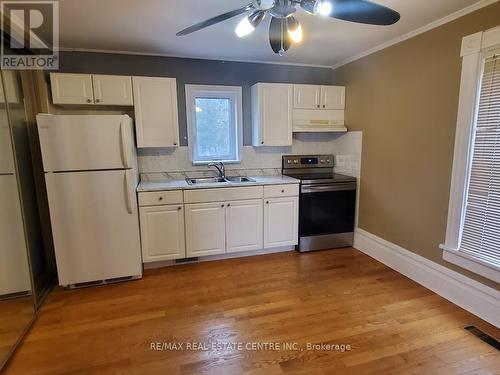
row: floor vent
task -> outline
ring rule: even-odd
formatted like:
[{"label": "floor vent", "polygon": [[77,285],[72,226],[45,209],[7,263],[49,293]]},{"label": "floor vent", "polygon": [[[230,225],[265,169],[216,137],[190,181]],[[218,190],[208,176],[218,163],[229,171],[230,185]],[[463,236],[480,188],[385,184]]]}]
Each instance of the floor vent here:
[{"label": "floor vent", "polygon": [[186,258],[180,259],[175,260],[176,265],[177,264],[190,263],[197,262],[199,259],[199,257],[194,257],[190,258]]},{"label": "floor vent", "polygon": [[480,339],[491,346],[500,351],[500,342],[496,339],[475,327],[476,326],[467,326],[463,328]]}]

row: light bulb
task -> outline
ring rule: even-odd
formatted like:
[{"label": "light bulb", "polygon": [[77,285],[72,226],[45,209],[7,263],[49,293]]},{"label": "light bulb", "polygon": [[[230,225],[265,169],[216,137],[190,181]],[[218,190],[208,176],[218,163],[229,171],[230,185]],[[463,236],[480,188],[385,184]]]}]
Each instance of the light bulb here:
[{"label": "light bulb", "polygon": [[297,29],[293,31],[289,30],[288,32],[292,40],[296,43],[300,43],[302,40],[303,35],[301,26],[300,23]]},{"label": "light bulb", "polygon": [[247,16],[240,21],[235,30],[236,35],[241,38],[249,34],[255,30],[255,28],[250,22]]},{"label": "light bulb", "polygon": [[287,25],[288,33],[294,43],[299,43],[302,41],[303,34],[302,32],[302,28],[299,22],[292,16],[287,19]]},{"label": "light bulb", "polygon": [[316,12],[324,16],[329,16],[331,13],[332,9],[332,5],[330,1],[326,1],[324,0],[323,1],[319,1],[316,6]]}]

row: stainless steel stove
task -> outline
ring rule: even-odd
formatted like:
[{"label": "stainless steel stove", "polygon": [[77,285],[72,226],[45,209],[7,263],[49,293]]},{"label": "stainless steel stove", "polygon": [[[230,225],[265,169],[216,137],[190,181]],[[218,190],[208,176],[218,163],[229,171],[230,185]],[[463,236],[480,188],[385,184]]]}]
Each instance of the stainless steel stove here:
[{"label": "stainless steel stove", "polygon": [[356,178],[334,173],[334,155],[285,155],[283,159],[282,174],[300,179],[299,218],[299,244],[296,249],[302,252],[353,246],[354,233],[357,183]]}]

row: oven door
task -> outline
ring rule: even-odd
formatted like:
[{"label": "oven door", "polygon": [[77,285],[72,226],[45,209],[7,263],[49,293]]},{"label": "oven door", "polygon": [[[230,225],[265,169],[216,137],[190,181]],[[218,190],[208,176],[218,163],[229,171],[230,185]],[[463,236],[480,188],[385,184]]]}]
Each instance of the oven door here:
[{"label": "oven door", "polygon": [[349,183],[319,184],[301,185],[299,213],[299,231],[300,237],[319,236],[344,233],[350,233],[354,231],[355,217],[356,195],[356,182]]}]

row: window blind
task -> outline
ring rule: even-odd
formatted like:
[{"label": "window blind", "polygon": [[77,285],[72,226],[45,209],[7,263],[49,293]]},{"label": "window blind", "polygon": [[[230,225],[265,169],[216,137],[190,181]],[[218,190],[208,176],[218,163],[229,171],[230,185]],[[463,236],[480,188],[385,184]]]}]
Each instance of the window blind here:
[{"label": "window blind", "polygon": [[469,183],[467,193],[465,216],[460,252],[478,261],[500,268],[500,51],[496,51],[485,58],[474,138]]}]

